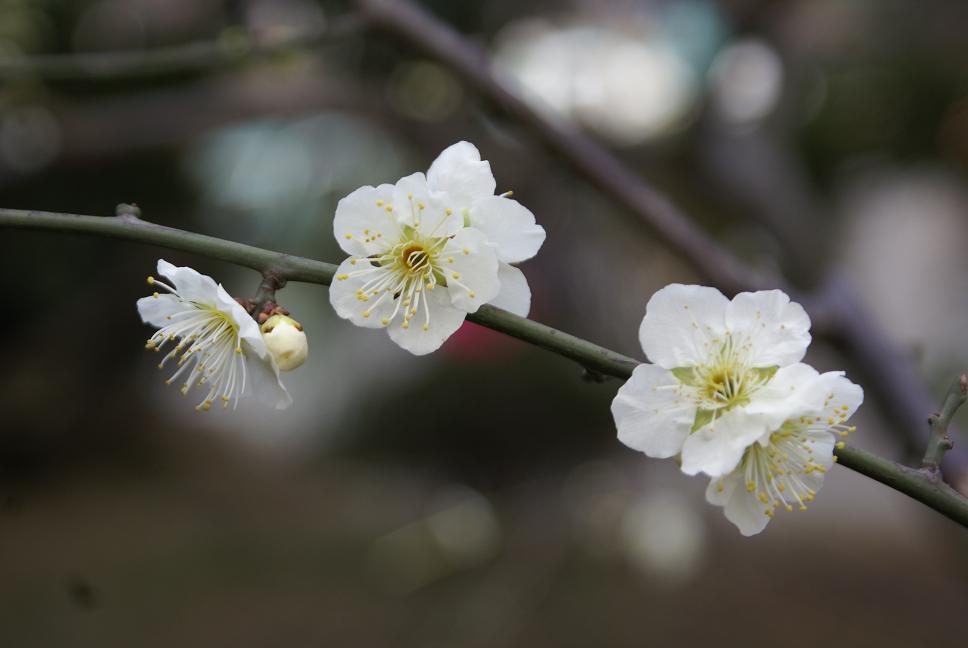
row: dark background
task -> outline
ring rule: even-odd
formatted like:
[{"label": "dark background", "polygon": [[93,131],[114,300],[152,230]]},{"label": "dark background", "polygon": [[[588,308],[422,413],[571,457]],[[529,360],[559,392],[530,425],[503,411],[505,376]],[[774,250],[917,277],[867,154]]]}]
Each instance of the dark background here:
[{"label": "dark background", "polygon": [[[966,638],[968,547],[964,528],[855,473],[835,468],[809,513],[779,514],[763,534],[747,540],[703,499],[704,482],[620,446],[608,408],[619,381],[585,382],[574,364],[470,323],[430,357],[412,358],[379,333],[341,322],[331,311],[325,287],[293,284],[278,295],[310,333],[311,355],[305,366],[284,377],[296,401],[289,411],[198,412],[156,370],[134,305],[159,257],[211,274],[234,295],[252,296],[260,279],[254,272],[180,253],[112,240],[0,229],[0,292],[4,297],[0,359],[0,646],[621,646],[706,644],[756,646],[959,646]],[[966,365],[968,312],[968,4],[909,0],[437,2],[427,6],[488,50],[543,110],[584,127],[689,210],[723,244],[757,267],[782,270],[800,287],[831,271],[849,279],[897,346],[912,356],[937,392]],[[332,262],[342,259],[330,229],[336,201],[360,185],[387,182],[427,167],[440,150],[461,138],[473,141],[490,161],[499,185],[533,210],[549,237],[539,256],[523,266],[534,293],[532,317],[638,358],[636,332],[647,298],[664,284],[697,280],[687,265],[441,66],[384,33],[366,31],[252,63],[118,80],[13,78],[0,81],[0,206],[107,215],[121,202],[138,202],[147,220]],[[196,41],[231,41],[241,33],[276,36],[323,24],[353,7],[303,0],[102,0],[98,2],[0,1],[0,58],[110,50],[140,50]],[[858,414],[855,445],[902,459],[897,428],[870,403]],[[823,370],[851,368],[820,339],[807,359]]]}]

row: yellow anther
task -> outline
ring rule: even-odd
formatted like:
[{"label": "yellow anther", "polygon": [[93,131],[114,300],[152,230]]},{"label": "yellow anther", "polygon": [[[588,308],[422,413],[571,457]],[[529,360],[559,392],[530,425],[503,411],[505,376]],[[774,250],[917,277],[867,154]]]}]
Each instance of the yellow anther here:
[{"label": "yellow anther", "polygon": [[369,318],[371,314],[371,312],[370,310],[366,310],[362,312],[362,317],[365,318]]},{"label": "yellow anther", "polygon": [[807,509],[808,508],[804,505],[800,505],[799,510],[802,511],[806,511]]},{"label": "yellow anther", "polygon": [[[447,261],[448,263],[452,263],[454,262],[454,258],[452,256],[448,256]],[[157,296],[157,293],[154,294]]]},{"label": "yellow anther", "polygon": [[419,202],[418,205],[418,209],[422,210],[426,208],[426,204],[422,202]]},{"label": "yellow anther", "polygon": [[383,207],[385,203],[382,199],[376,201],[376,206],[379,207]]},{"label": "yellow anther", "polygon": [[153,285],[155,282],[155,280],[153,276],[148,276],[147,278],[147,282],[149,285]]},{"label": "yellow anther", "polygon": [[791,504],[787,504],[785,507],[788,512],[792,512],[793,511],[793,507]]},{"label": "yellow anther", "polygon": [[401,326],[404,329],[409,329],[409,321],[405,319]]},{"label": "yellow anther", "polygon": [[459,272],[452,272],[452,277],[455,279],[459,280],[461,275],[460,274]]},{"label": "yellow anther", "polygon": [[476,293],[473,291],[469,291],[468,296],[472,299],[476,298]]},{"label": "yellow anther", "polygon": [[845,446],[845,442],[841,441],[840,441],[836,443],[835,446],[838,449],[843,449]]},{"label": "yellow anther", "polygon": [[389,205],[386,205],[385,210],[386,212],[390,213],[393,211],[393,207],[391,204],[387,204]]},{"label": "yellow anther", "polygon": [[445,215],[448,216],[452,215],[453,214],[453,210],[450,208],[446,208],[445,211]]},{"label": "yellow anther", "polygon": [[154,292],[152,295],[153,298],[157,298],[159,297],[159,293],[158,292]]},{"label": "yellow anther", "polygon": [[364,235],[369,235],[370,230],[367,228],[366,227],[363,231]]},{"label": "yellow anther", "polygon": [[428,331],[429,329],[429,324],[425,323],[424,323],[422,327],[423,331]]},{"label": "yellow anther", "polygon": [[408,193],[407,196],[408,200],[412,200],[413,199],[413,195],[412,193]]},{"label": "yellow anther", "polygon": [[346,233],[345,236],[346,239],[352,239],[353,237],[352,233]]},{"label": "yellow anther", "polygon": [[355,265],[357,264],[357,259],[353,258],[354,259],[350,259],[350,265],[356,266]]},{"label": "yellow anther", "polygon": [[721,482],[720,481],[717,485],[717,492],[722,493],[724,490],[724,484]]},{"label": "yellow anther", "polygon": [[385,326],[389,325],[389,321],[390,322],[388,318],[382,318],[381,323]]},{"label": "yellow anther", "polygon": [[751,481],[747,482],[746,487],[748,492],[753,492],[755,489],[755,483]]},{"label": "yellow anther", "polygon": [[339,281],[345,280],[349,278],[349,275],[347,274],[341,274],[336,276],[337,280],[341,280]]},{"label": "yellow anther", "polygon": [[464,255],[469,255],[470,251],[469,248],[465,247],[462,249]]},{"label": "yellow anther", "polygon": [[761,492],[758,494],[758,498],[761,502],[762,503],[766,504],[769,500],[766,494]]}]

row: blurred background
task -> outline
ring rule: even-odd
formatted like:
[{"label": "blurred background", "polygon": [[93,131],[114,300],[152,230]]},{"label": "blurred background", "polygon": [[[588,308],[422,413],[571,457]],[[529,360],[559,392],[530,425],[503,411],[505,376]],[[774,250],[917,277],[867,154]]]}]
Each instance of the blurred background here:
[{"label": "blurred background", "polygon": [[[311,355],[306,365],[284,377],[296,403],[284,413],[250,407],[199,414],[157,371],[134,305],[159,257],[211,274],[236,296],[254,295],[257,273],[181,253],[104,239],[0,229],[0,286],[9,299],[0,348],[0,646],[502,646],[783,645],[963,646],[968,632],[968,535],[943,517],[849,470],[834,469],[809,513],[779,514],[763,534],[746,540],[703,496],[705,482],[620,446],[608,408],[619,381],[588,382],[571,362],[469,323],[430,357],[413,358],[380,334],[337,320],[322,286],[292,284],[277,296],[310,333]],[[433,1],[425,6],[489,51],[500,74],[541,111],[588,131],[688,209],[723,244],[759,268],[779,270],[807,288],[832,271],[853,283],[887,332],[939,390],[968,363],[968,38],[968,3],[926,0],[560,0],[465,2]],[[114,80],[12,73],[0,77],[0,206],[109,215],[118,202],[137,202],[147,220],[332,262],[342,259],[330,230],[336,201],[360,185],[387,182],[427,167],[440,150],[463,138],[475,143],[492,165],[499,191],[513,190],[549,233],[540,255],[523,266],[534,293],[532,317],[638,358],[636,333],[648,296],[667,283],[695,281],[691,268],[539,146],[530,132],[498,114],[447,69],[385,33],[357,29],[315,47],[209,69],[176,69]],[[323,29],[355,9],[352,4],[297,0],[0,0],[0,62],[51,53],[134,52],[198,41],[223,46]],[[858,415],[855,445],[903,459],[898,435],[871,404]],[[818,340],[807,360],[823,370],[846,368],[834,350]]]}]

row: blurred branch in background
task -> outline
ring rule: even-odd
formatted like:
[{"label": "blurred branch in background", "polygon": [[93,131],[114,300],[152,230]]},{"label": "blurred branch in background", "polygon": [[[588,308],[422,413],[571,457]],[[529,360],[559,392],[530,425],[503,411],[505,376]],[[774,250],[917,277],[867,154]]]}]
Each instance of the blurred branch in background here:
[{"label": "blurred branch in background", "polygon": [[320,27],[296,31],[287,30],[280,34],[266,34],[250,33],[236,29],[225,30],[217,40],[200,41],[168,47],[128,51],[42,55],[0,59],[0,80],[16,80],[40,78],[51,80],[108,80],[140,78],[176,73],[213,71],[218,69],[270,58],[299,50],[317,47],[325,43],[359,32],[366,25],[362,15],[346,14],[332,19]]},{"label": "blurred branch in background", "polygon": [[[373,25],[400,38],[455,70],[466,82],[510,116],[533,130],[545,144],[591,183],[628,210],[696,268],[702,276],[728,294],[777,286],[793,293],[781,276],[766,276],[750,268],[698,227],[673,201],[654,188],[593,139],[566,124],[539,113],[519,97],[495,72],[485,51],[410,0],[357,0],[357,4]],[[921,446],[924,411],[932,411],[934,400],[928,387],[911,362],[889,343],[880,327],[864,309],[846,283],[833,275],[820,281],[820,288],[812,294],[796,296],[810,312],[816,331],[830,337],[861,373],[864,381],[892,422],[894,431],[908,451]],[[968,453],[959,449],[948,454],[948,471],[954,481],[959,484],[968,464]]]},{"label": "blurred branch in background", "polygon": [[[121,204],[115,217],[105,217],[20,210],[0,209],[0,226],[85,233],[159,245],[237,264],[258,270],[281,286],[287,281],[301,281],[330,285],[338,266],[327,263],[271,251],[243,244],[163,226],[141,220],[137,206]],[[867,452],[839,444],[835,452],[839,463],[916,499],[968,529],[968,500],[941,480],[937,464],[951,445],[946,436],[948,422],[964,399],[968,384],[963,375],[952,387],[939,414],[932,417],[932,431],[922,470],[911,469]],[[628,379],[639,362],[582,339],[525,318],[486,305],[467,317],[471,321],[517,338],[578,362],[591,373]]]}]

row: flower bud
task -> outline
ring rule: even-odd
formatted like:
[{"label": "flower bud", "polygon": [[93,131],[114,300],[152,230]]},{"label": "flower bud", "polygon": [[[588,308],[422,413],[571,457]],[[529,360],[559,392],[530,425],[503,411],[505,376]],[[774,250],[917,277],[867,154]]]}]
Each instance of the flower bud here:
[{"label": "flower bud", "polygon": [[264,340],[271,355],[281,371],[290,371],[302,365],[308,354],[308,340],[302,326],[295,320],[290,317],[276,314],[272,316],[261,325],[260,329]]}]

